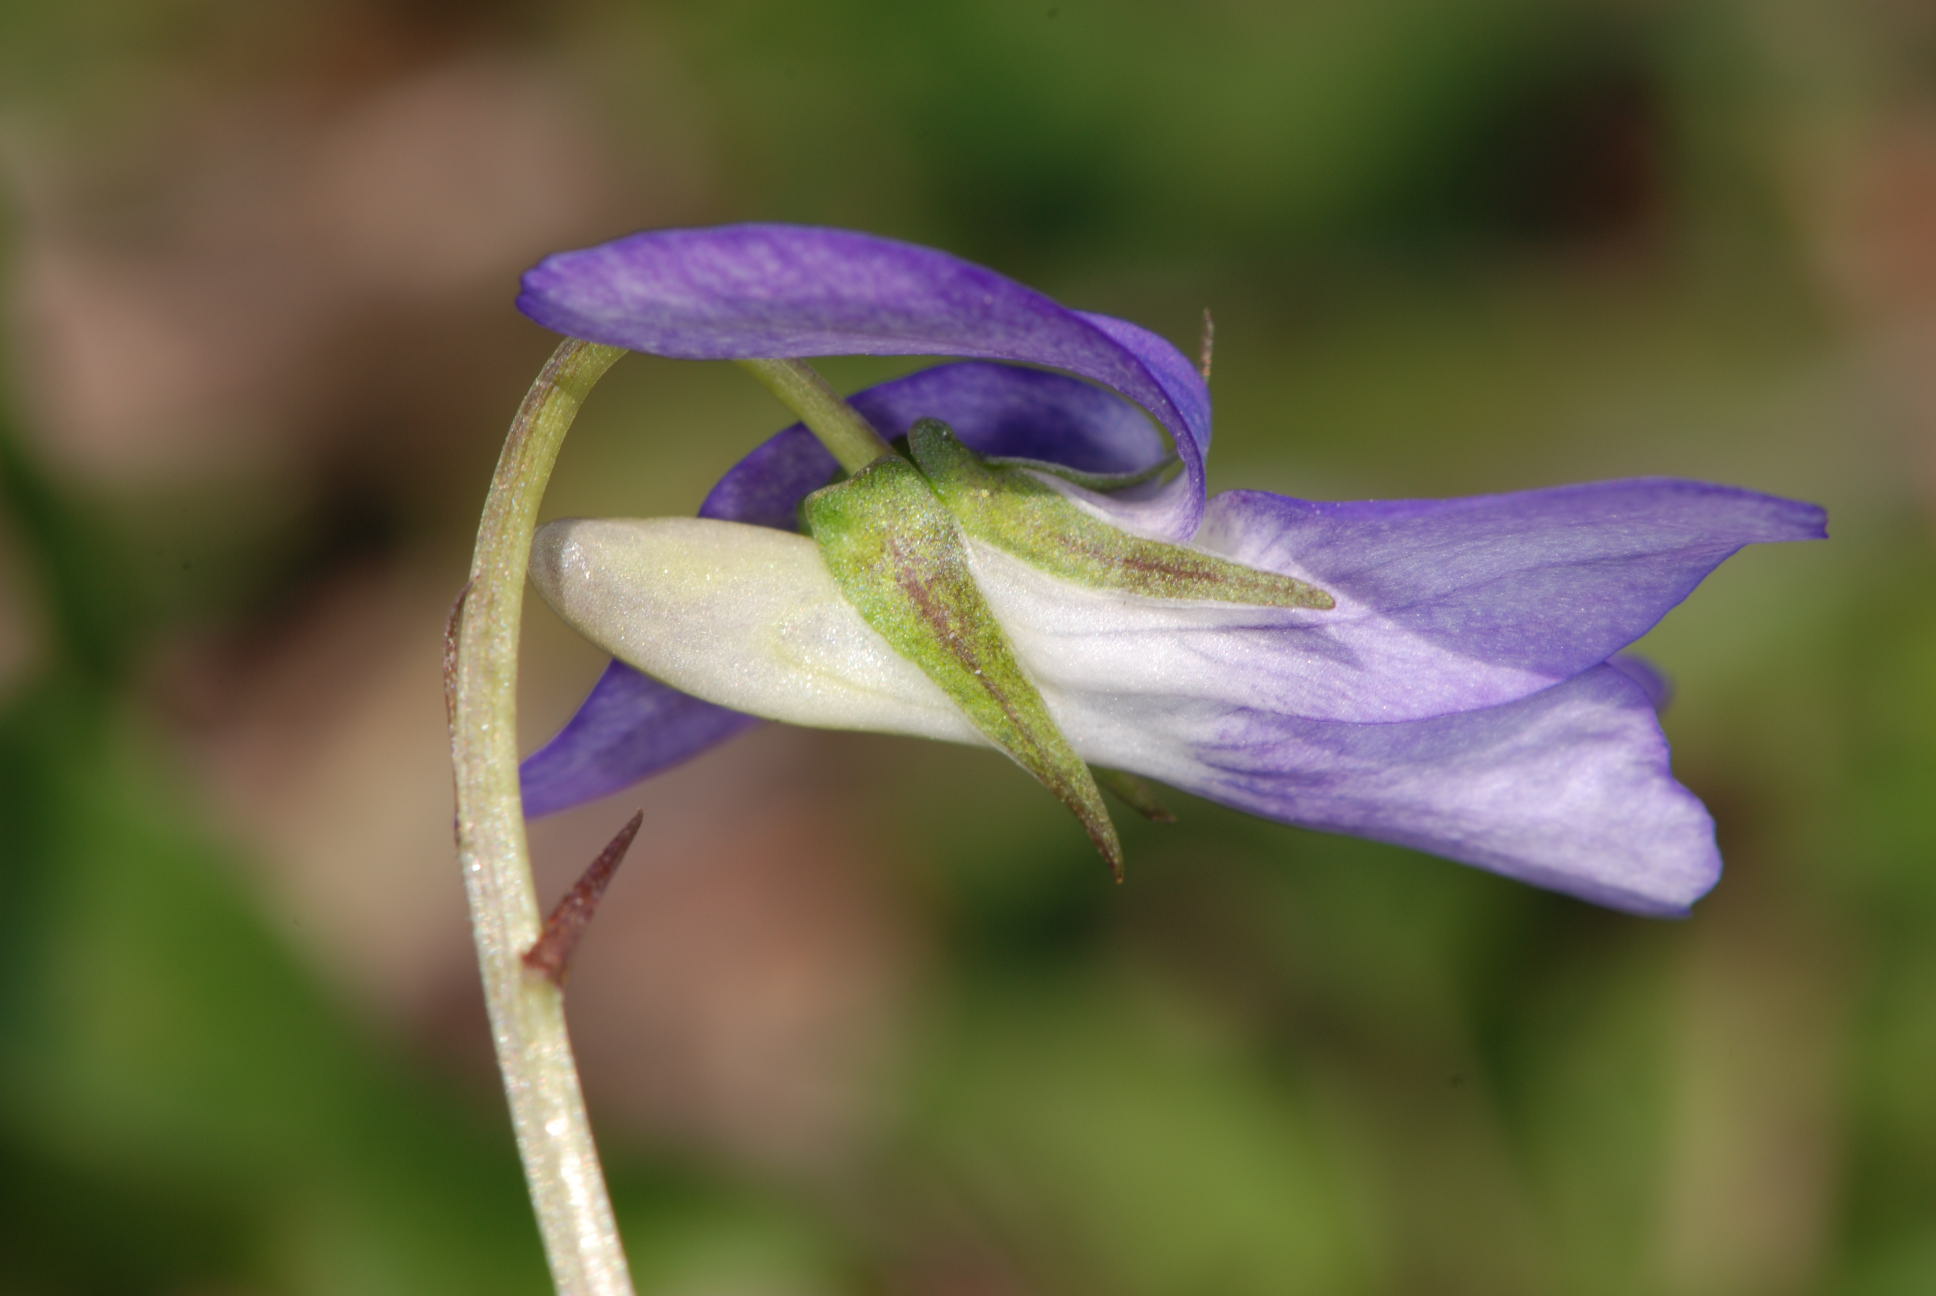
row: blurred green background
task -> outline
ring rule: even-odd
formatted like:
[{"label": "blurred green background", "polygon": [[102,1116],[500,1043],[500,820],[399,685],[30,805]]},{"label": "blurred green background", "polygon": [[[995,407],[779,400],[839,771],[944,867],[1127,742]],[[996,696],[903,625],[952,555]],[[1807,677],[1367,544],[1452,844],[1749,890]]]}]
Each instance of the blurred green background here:
[{"label": "blurred green background", "polygon": [[[849,225],[950,247],[1079,305],[1140,320],[1192,351],[1203,306],[1218,319],[1215,485],[1339,498],[1474,493],[1644,473],[1706,477],[1825,502],[1836,540],[1739,556],[1647,642],[1680,689],[1667,718],[1681,776],[1716,810],[1730,876],[1685,924],[1623,918],[1397,849],[1300,833],[1187,802],[1179,827],[1125,823],[1131,882],[1115,888],[1058,806],[987,754],[861,737],[764,729],[631,794],[536,827],[542,887],[555,895],[635,806],[648,825],[581,957],[571,996],[588,1088],[642,1290],[675,1294],[1932,1293],[1936,1270],[1936,9],[1882,0],[1365,0],[1349,5],[1052,0],[951,5],[363,0],[101,0],[11,7],[0,31],[0,245],[6,320],[0,484],[0,1293],[533,1293],[544,1284],[489,1058],[451,848],[438,670],[441,629],[503,426],[554,340],[510,309],[518,271],[544,253],[648,226],[762,218]],[[630,359],[602,386],[564,454],[552,513],[689,513],[716,474],[784,419],[729,368]],[[528,626],[527,747],[567,716],[599,662],[537,606]],[[894,368],[846,361],[828,371],[853,386]]]}]

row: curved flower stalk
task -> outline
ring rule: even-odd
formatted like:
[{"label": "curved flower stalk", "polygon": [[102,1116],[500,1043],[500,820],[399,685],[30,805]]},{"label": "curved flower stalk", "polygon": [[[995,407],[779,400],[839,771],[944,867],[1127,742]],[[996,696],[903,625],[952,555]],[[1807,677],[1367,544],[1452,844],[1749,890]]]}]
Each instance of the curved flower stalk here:
[{"label": "curved flower stalk", "polygon": [[[699,753],[759,718],[999,745],[1090,821],[1093,798],[1067,759],[1142,776],[1281,822],[1393,841],[1634,913],[1681,914],[1720,872],[1710,816],[1673,775],[1655,712],[1660,678],[1621,653],[1742,545],[1824,536],[1822,510],[1791,500],[1689,481],[1645,478],[1467,499],[1320,503],[1246,490],[1205,497],[1210,403],[1204,382],[1176,349],[1134,324],[1068,309],[1017,283],[939,252],[841,230],[749,225],[643,234],[547,259],[526,276],[520,308],[571,337],[673,357],[765,360],[829,354],[920,354],[958,359],[850,396],[851,407],[888,438],[917,434],[894,473],[905,502],[853,524],[878,540],[875,562],[840,565],[843,539],[813,520],[849,510],[867,468],[842,485],[834,458],[799,424],[773,436],[727,472],[692,519],[556,522],[538,534],[533,575],[552,606],[616,658],[568,726],[523,767],[525,806],[537,815],[598,797]],[[936,600],[960,607],[1021,683],[983,688],[949,673],[970,657]],[[1017,751],[1044,732],[1067,745],[1033,759]]]}]

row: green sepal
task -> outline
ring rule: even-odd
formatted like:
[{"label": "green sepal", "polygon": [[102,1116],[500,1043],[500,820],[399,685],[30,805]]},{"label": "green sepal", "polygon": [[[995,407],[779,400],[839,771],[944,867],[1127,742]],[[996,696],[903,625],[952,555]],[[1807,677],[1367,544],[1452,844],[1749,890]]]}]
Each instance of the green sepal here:
[{"label": "green sepal", "polygon": [[939,685],[978,730],[1052,792],[1076,816],[1119,879],[1122,871],[1121,849],[1095,778],[1055,723],[1041,695],[1021,665],[972,574],[964,540],[953,517],[915,466],[897,455],[885,455],[850,478],[810,494],[801,508],[806,525],[844,596],[870,626]]},{"label": "green sepal", "polygon": [[1132,535],[1095,516],[1021,467],[986,461],[963,444],[943,422],[924,418],[913,425],[908,436],[911,453],[939,499],[964,531],[1056,577],[1093,588],[1115,589],[1144,597],[1323,610],[1336,607],[1330,593],[1292,577],[1251,567],[1194,548]]}]

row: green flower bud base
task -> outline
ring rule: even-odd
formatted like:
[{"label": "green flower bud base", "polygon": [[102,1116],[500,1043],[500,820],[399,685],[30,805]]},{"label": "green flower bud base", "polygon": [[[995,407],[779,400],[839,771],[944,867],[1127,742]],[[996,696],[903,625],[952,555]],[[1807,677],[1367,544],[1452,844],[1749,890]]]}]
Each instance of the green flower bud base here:
[{"label": "green flower bud base", "polygon": [[850,479],[814,493],[802,505],[806,524],[843,594],[872,628],[939,685],[984,736],[1036,778],[1073,812],[1120,879],[1121,848],[1094,777],[1053,720],[1039,691],[1024,671],[974,579],[962,535],[922,474],[904,458],[884,455]]}]

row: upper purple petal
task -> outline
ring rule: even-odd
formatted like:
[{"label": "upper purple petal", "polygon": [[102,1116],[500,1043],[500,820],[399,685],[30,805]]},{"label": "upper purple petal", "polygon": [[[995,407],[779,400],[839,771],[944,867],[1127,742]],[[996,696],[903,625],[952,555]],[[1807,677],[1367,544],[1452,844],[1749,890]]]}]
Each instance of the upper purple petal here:
[{"label": "upper purple petal", "polygon": [[[890,440],[901,436],[921,417],[945,420],[968,445],[987,455],[1049,461],[1092,473],[1135,473],[1161,462],[1170,451],[1141,409],[1108,392],[1057,373],[982,362],[963,362],[932,367],[851,395],[847,400]],[[793,424],[762,443],[729,470],[708,495],[699,515],[794,529],[796,508],[807,493],[831,482],[838,467],[833,458],[801,424]]]},{"label": "upper purple petal", "polygon": [[[919,417],[943,418],[967,443],[987,454],[1042,459],[1097,473],[1135,472],[1162,460],[1169,449],[1141,409],[1108,392],[1064,375],[997,364],[966,362],[932,367],[856,394],[849,400],[885,434],[898,437]],[[756,723],[752,717],[690,697],[613,660],[566,727],[524,762],[521,773],[526,814],[534,816],[553,813],[615,792],[688,759]],[[803,496],[833,480],[838,466],[821,444],[798,423],[764,441],[725,474],[701,505],[700,516],[793,530]]]},{"label": "upper purple petal", "polygon": [[954,356],[1034,364],[1065,370],[1116,391],[1152,413],[1167,430],[1185,469],[1189,490],[1175,492],[1172,515],[1152,521],[1172,538],[1188,538],[1201,516],[1211,422],[1207,388],[1188,362],[1167,343],[1135,325],[1067,309],[1034,289],[937,250],[850,231],[775,224],[749,224],[697,229],[647,231],[598,246],[548,257],[525,275],[518,305],[532,319],[567,335],[671,357],[699,359],[804,357],[841,354]]}]

